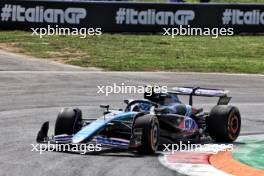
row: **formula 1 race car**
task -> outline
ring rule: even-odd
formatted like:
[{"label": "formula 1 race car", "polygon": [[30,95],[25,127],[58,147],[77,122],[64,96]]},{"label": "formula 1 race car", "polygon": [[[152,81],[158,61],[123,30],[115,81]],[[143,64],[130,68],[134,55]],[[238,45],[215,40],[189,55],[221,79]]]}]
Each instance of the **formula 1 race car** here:
[{"label": "formula 1 race car", "polygon": [[[45,122],[42,126],[37,136],[37,142],[42,143],[52,142],[55,143],[81,144],[88,144],[95,143],[107,147],[114,147],[131,149],[143,154],[150,154],[155,152],[159,146],[165,143],[175,143],[181,141],[199,140],[202,136],[207,136],[217,142],[233,142],[239,136],[241,124],[241,117],[238,108],[228,105],[232,97],[227,96],[228,91],[217,89],[212,89],[195,87],[175,87],[170,92],[162,93],[157,93],[153,91],[151,94],[144,93],[144,99],[138,100],[125,100],[126,106],[124,110],[120,109],[110,109],[109,105],[101,105],[100,107],[105,109],[102,117],[93,119],[86,119],[82,118],[82,111],[77,108],[64,108],[58,115],[55,125],[55,133],[53,137],[48,137],[49,122]],[[193,106],[193,96],[215,97],[219,97],[217,105],[212,108],[210,112],[206,112]],[[185,104],[180,101],[178,95],[189,95],[189,104]]]}]

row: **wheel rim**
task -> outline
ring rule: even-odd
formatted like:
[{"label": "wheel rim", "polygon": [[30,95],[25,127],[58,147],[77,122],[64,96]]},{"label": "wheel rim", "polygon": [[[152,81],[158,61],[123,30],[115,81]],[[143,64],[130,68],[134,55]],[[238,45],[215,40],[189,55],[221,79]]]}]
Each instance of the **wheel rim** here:
[{"label": "wheel rim", "polygon": [[156,124],[154,124],[151,135],[152,145],[153,149],[155,149],[157,145],[158,141],[158,125]]},{"label": "wheel rim", "polygon": [[237,115],[235,113],[234,115],[230,117],[228,127],[228,131],[229,131],[232,138],[236,138],[239,130],[239,120]]}]

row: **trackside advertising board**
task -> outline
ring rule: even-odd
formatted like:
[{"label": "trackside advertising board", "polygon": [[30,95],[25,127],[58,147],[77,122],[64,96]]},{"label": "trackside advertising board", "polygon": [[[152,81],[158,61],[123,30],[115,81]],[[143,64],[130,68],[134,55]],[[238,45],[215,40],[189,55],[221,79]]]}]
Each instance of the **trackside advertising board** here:
[{"label": "trackside advertising board", "polygon": [[186,4],[182,3],[178,4],[139,3],[101,2],[67,2],[45,1],[23,1],[1,0],[0,5],[0,29],[15,29],[30,30],[30,28],[47,27],[47,25],[63,27],[73,27],[80,28],[85,27],[98,28],[102,28],[102,31],[111,32],[161,32],[165,28],[178,28],[180,25],[193,28],[197,27],[204,28],[226,28],[233,27],[235,33],[264,33],[264,5],[258,4]]}]

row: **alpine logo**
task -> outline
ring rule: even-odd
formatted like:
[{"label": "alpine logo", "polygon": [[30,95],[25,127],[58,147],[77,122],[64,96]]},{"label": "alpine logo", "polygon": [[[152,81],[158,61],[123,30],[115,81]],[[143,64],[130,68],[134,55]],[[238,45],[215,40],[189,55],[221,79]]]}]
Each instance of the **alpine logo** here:
[{"label": "alpine logo", "polygon": [[186,118],[182,121],[181,122],[179,125],[179,128],[186,130],[196,130],[197,128],[197,126],[194,120],[188,117],[184,117]]}]

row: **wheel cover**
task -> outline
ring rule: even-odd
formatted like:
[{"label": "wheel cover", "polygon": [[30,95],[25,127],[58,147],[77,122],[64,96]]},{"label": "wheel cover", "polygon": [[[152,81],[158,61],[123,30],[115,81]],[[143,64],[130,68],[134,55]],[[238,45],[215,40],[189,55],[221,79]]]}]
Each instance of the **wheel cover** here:
[{"label": "wheel cover", "polygon": [[237,115],[235,114],[231,116],[230,116],[228,124],[228,130],[230,134],[230,137],[235,138],[237,137],[239,130],[239,120]]},{"label": "wheel cover", "polygon": [[151,131],[151,135],[152,147],[154,150],[156,148],[158,141],[158,126],[155,122],[154,125]]}]

